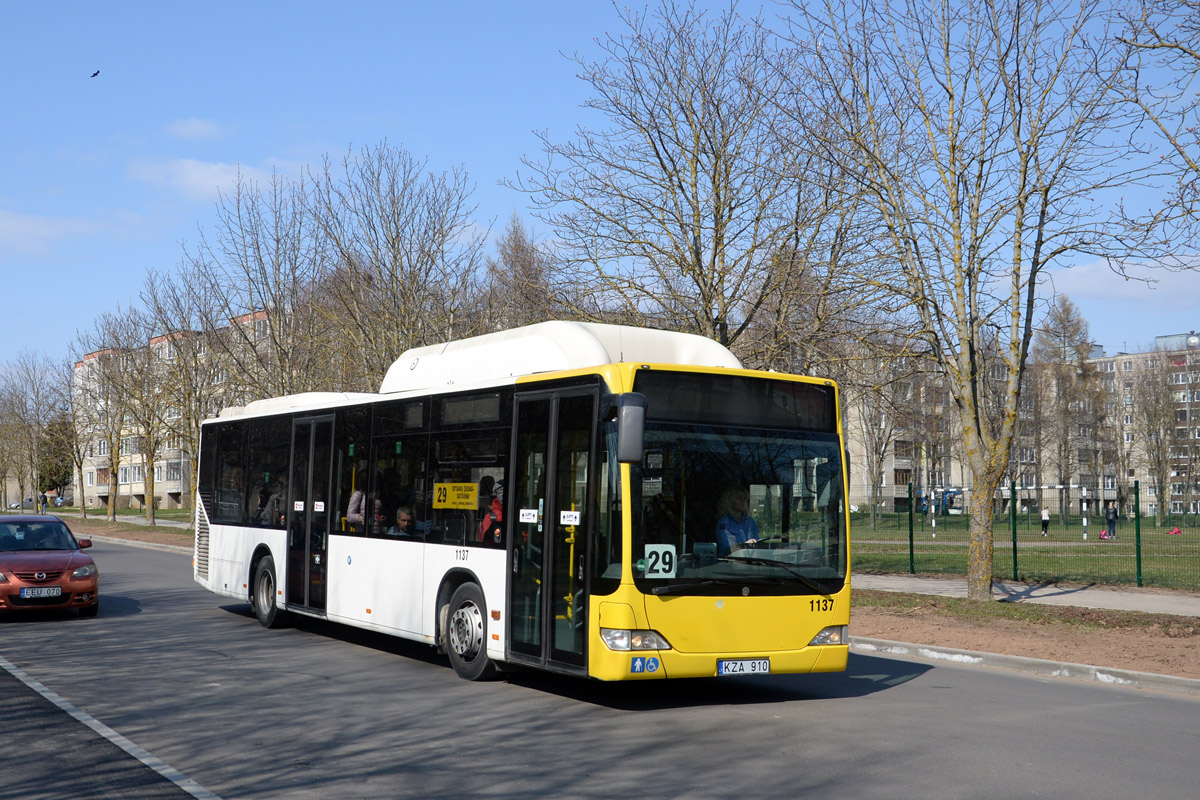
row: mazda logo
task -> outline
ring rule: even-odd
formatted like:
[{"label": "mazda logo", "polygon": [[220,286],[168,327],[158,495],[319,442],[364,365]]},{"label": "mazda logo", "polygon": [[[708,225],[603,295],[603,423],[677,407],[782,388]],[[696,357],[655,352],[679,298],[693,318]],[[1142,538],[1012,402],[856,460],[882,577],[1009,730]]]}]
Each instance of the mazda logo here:
[{"label": "mazda logo", "polygon": [[45,580],[47,576],[45,572],[36,572],[34,576],[36,580],[40,581]]}]

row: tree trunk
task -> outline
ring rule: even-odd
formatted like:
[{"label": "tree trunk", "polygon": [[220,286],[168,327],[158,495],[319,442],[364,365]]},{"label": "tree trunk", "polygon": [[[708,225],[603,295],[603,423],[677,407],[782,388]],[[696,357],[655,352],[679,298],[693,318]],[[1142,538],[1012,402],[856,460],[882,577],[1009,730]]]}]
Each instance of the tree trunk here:
[{"label": "tree trunk", "polygon": [[977,473],[972,490],[971,512],[969,528],[970,533],[967,568],[967,588],[968,598],[974,600],[992,600],[993,560],[994,548],[992,502],[1001,477],[984,476]]}]

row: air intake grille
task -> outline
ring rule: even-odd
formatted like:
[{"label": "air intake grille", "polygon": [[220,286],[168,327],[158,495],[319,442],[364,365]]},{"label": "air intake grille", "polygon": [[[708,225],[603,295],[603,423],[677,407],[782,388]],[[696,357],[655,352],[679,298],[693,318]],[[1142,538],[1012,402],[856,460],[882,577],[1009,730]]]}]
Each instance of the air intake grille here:
[{"label": "air intake grille", "polygon": [[201,496],[201,502],[197,504],[196,519],[195,566],[196,575],[206,580],[209,576],[209,541],[210,537],[209,524],[206,508],[211,499]]}]

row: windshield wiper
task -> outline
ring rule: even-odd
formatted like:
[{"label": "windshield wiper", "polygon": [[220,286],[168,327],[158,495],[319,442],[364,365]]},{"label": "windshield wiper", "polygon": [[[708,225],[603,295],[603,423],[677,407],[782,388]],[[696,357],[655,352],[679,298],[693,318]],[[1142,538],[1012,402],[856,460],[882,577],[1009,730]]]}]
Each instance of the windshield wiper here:
[{"label": "windshield wiper", "polygon": [[718,561],[733,563],[745,563],[768,566],[776,566],[782,568],[806,586],[822,595],[830,594],[827,590],[813,580],[803,574],[791,565],[777,560],[758,557],[725,557],[717,557]]},{"label": "windshield wiper", "polygon": [[657,595],[682,593],[694,589],[720,584],[727,584],[731,582],[727,580],[709,579],[685,583],[664,585],[652,587],[650,590],[652,594]]}]

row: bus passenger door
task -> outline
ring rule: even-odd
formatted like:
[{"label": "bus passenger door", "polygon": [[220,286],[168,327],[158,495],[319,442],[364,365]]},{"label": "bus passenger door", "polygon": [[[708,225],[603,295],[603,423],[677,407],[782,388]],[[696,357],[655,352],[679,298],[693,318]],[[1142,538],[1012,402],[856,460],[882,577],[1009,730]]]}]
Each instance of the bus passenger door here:
[{"label": "bus passenger door", "polygon": [[332,512],[330,499],[333,447],[333,416],[295,420],[293,426],[288,528],[287,604],[323,612],[326,608],[327,540]]},{"label": "bus passenger door", "polygon": [[510,588],[507,618],[510,657],[515,661],[576,673],[585,672],[587,543],[594,501],[592,470],[597,392],[564,390],[550,393],[532,393],[516,397],[515,469],[510,485],[514,489],[506,513],[512,520],[509,552]]}]

